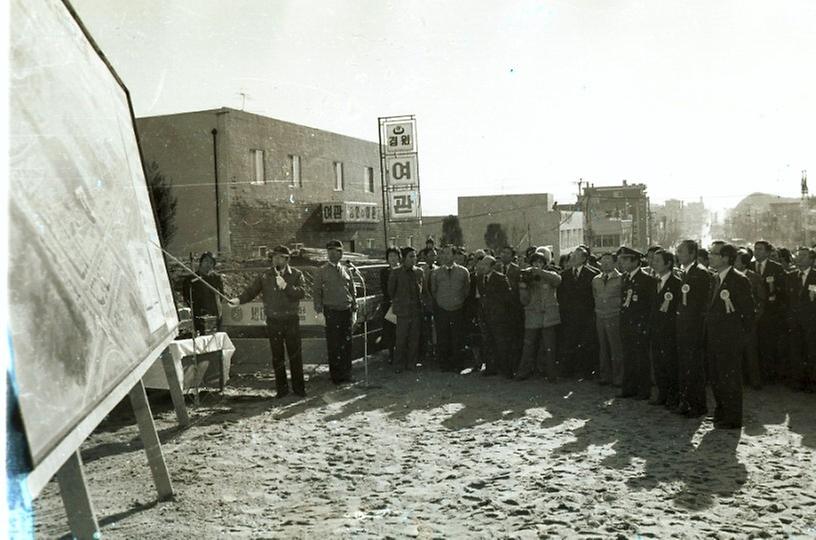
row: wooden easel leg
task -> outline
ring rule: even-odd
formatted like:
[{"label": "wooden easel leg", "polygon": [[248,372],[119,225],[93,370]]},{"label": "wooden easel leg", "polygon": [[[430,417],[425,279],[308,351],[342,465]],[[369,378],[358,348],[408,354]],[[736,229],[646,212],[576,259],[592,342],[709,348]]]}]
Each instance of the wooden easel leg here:
[{"label": "wooden easel leg", "polygon": [[163,365],[171,397],[179,424],[184,427],[188,426],[190,422],[186,407],[182,386],[182,382],[178,377],[178,372],[176,371],[174,361],[171,355],[167,354],[162,356],[161,361]]},{"label": "wooden easel leg", "polygon": [[60,492],[73,536],[81,540],[88,539],[100,538],[100,533],[93,506],[86,484],[79,450],[76,450],[68,459],[57,472],[57,476],[60,488]]},{"label": "wooden easel leg", "polygon": [[155,485],[158,492],[158,500],[164,500],[172,498],[173,492],[171,481],[164,459],[159,438],[155,426],[143,383],[140,379],[130,392],[130,400],[133,407]]}]

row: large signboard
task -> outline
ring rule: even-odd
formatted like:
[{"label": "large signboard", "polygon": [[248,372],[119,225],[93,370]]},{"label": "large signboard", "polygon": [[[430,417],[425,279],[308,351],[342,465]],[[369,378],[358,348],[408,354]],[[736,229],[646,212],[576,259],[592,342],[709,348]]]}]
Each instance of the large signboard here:
[{"label": "large signboard", "polygon": [[386,201],[387,222],[406,221],[421,221],[421,210],[419,192],[419,178],[416,136],[416,122],[413,116],[407,117],[392,117],[380,118],[380,154],[383,177],[384,200]]},{"label": "large signboard", "polygon": [[412,153],[416,152],[414,132],[414,120],[409,120],[405,121],[385,121],[385,138],[384,142],[386,149],[386,153]]},{"label": "large signboard", "polygon": [[128,94],[64,4],[58,0],[12,0],[10,103],[10,169],[9,292],[11,337],[25,433],[35,468],[47,459],[51,475],[106,414],[126,392],[174,336],[178,322],[142,166]]},{"label": "large signboard", "polygon": [[321,205],[323,223],[375,223],[379,222],[378,207],[375,203],[349,202],[330,202]]},{"label": "large signboard", "polygon": [[417,220],[421,217],[418,191],[414,190],[405,190],[401,191],[391,191],[388,193],[389,213],[392,221],[408,221]]}]

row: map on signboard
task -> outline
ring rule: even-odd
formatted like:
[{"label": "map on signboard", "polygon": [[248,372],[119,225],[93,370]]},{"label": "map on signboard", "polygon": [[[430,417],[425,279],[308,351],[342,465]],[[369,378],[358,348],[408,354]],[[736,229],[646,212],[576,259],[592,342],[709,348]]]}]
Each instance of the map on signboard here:
[{"label": "map on signboard", "polygon": [[174,333],[178,324],[173,298],[161,251],[126,92],[60,0],[12,1],[10,67],[9,304],[12,341],[22,415],[30,451],[35,465],[131,372]]},{"label": "map on signboard", "polygon": [[410,121],[405,121],[387,122],[384,127],[385,131],[383,142],[385,149],[385,153],[409,153],[416,152],[414,123],[411,119]]}]

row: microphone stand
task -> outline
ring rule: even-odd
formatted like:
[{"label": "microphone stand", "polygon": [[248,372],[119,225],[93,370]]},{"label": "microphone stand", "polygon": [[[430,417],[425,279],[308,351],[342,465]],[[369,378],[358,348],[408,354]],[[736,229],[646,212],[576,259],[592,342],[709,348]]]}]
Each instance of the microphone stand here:
[{"label": "microphone stand", "polygon": [[[364,337],[364,362],[365,384],[365,388],[371,388],[369,382],[368,359],[368,317],[364,315],[363,321]],[[359,279],[362,286],[364,299],[367,313],[367,302],[368,304],[366,282],[360,271],[349,260],[349,267],[351,270],[352,275],[356,275]]]}]

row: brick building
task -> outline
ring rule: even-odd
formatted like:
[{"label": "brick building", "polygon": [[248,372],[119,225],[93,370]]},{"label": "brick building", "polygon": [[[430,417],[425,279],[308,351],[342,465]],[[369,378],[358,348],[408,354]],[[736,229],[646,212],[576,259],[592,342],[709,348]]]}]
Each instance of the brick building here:
[{"label": "brick building", "polygon": [[[229,108],[138,118],[137,127],[145,163],[155,162],[160,172],[168,178],[178,201],[176,216],[177,232],[168,249],[179,257],[208,250],[237,258],[261,257],[275,245],[299,243],[320,247],[330,238],[342,239],[349,251],[381,253],[385,246],[382,221],[382,197],[377,143],[307,127]],[[391,236],[421,236],[418,223],[389,225]]]},{"label": "brick building", "polygon": [[[586,186],[578,200],[579,207],[585,212],[585,233],[588,245],[602,247],[609,243],[614,244],[615,240],[608,238],[595,239],[595,235],[620,235],[618,246],[626,245],[643,250],[651,244],[651,220],[649,198],[644,184],[629,184],[624,180],[621,186]],[[631,222],[631,235],[629,235],[627,221]]]}]

